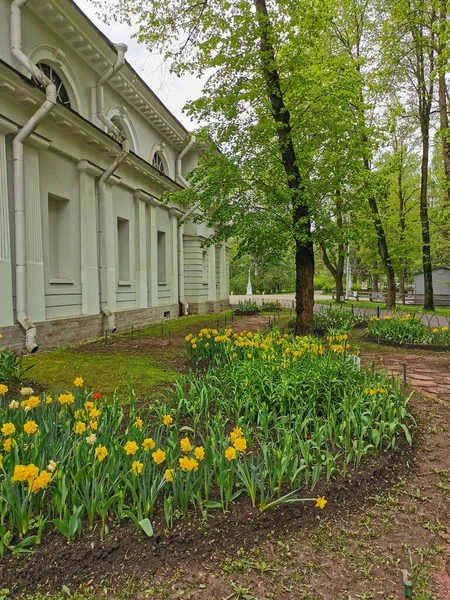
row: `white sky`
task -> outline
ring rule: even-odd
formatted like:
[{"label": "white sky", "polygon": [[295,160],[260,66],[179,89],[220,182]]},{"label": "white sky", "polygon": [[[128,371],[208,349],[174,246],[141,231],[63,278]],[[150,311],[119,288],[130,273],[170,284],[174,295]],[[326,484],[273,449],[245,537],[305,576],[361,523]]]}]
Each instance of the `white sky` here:
[{"label": "white sky", "polygon": [[97,27],[114,43],[123,42],[129,46],[126,58],[128,62],[144,80],[152,90],[175,116],[189,129],[195,128],[197,124],[189,119],[187,115],[182,113],[182,107],[188,101],[198,97],[202,88],[202,82],[194,77],[188,75],[178,78],[169,72],[160,55],[150,53],[146,46],[130,38],[130,30],[127,25],[118,23],[106,25],[97,18],[96,13],[89,0],[75,0],[76,3]]}]

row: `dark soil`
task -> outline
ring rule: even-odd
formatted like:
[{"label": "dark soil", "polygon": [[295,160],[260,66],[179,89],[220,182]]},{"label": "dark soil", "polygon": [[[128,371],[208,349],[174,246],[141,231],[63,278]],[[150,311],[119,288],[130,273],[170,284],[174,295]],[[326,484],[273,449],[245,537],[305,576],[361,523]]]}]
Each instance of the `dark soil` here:
[{"label": "dark soil", "polygon": [[[109,536],[101,543],[98,527],[70,545],[58,534],[50,532],[32,554],[15,557],[8,553],[0,563],[0,588],[10,588],[13,598],[21,598],[27,593],[58,591],[65,584],[73,591],[80,583],[92,590],[95,597],[105,598],[104,588],[109,587],[108,600],[135,575],[139,591],[120,597],[129,599],[182,600],[353,600],[359,598],[390,600],[403,598],[402,568],[409,570],[415,598],[423,600],[450,600],[450,362],[445,355],[382,354],[363,352],[363,363],[373,362],[400,376],[406,363],[408,384],[417,390],[409,403],[417,422],[413,447],[409,447],[402,435],[395,450],[365,461],[359,469],[305,494],[310,497],[325,495],[329,501],[324,511],[316,510],[312,502],[285,505],[262,513],[245,499],[238,499],[227,516],[214,509],[205,519],[193,512],[167,532],[160,513],[153,520],[155,535],[149,539],[129,522],[116,527],[111,520]],[[179,339],[146,340],[145,350],[136,347],[136,338],[113,341],[107,352],[158,352],[168,344],[182,352],[185,332]],[[267,329],[268,316],[241,318],[230,325],[235,331]],[[105,351],[100,342],[97,349]]]},{"label": "dark soil", "polygon": [[132,523],[122,524],[116,528],[112,523],[110,535],[102,542],[96,529],[84,535],[80,540],[67,544],[62,536],[54,532],[45,535],[42,543],[32,554],[15,557],[8,553],[0,564],[0,580],[3,586],[13,590],[17,597],[43,587],[46,591],[61,589],[62,585],[72,586],[101,578],[117,582],[122,578],[134,574],[147,577],[158,574],[162,568],[167,571],[175,570],[182,564],[187,571],[195,569],[199,561],[222,561],[228,555],[241,549],[248,551],[262,543],[275,531],[278,535],[286,535],[294,528],[304,531],[316,528],[324,518],[339,521],[344,513],[348,515],[357,513],[368,498],[391,487],[410,471],[417,452],[417,445],[410,447],[403,438],[393,452],[384,452],[379,457],[367,459],[363,467],[318,488],[312,493],[305,492],[303,496],[313,498],[324,495],[330,500],[324,512],[314,508],[314,502],[289,504],[262,513],[245,499],[237,501],[226,516],[217,510],[211,512],[207,520],[192,512],[185,520],[180,520],[174,529],[167,531],[161,513],[153,518],[154,538],[146,538]]}]

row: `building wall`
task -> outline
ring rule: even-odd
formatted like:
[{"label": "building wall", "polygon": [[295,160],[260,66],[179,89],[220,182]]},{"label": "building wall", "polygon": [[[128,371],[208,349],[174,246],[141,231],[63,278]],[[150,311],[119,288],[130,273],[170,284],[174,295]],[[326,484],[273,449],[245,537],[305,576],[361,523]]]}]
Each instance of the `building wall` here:
[{"label": "building wall", "polygon": [[[433,281],[433,293],[436,295],[450,295],[450,269],[434,269],[432,273]],[[415,294],[424,295],[424,277],[423,272],[414,276],[414,290]]]},{"label": "building wall", "polygon": [[[117,59],[114,49],[80,14],[71,0],[62,0],[56,4],[30,1],[22,11],[23,50],[35,61],[42,61],[54,67],[67,89],[71,102],[71,110],[58,104],[24,144],[24,177],[26,248],[27,316],[36,324],[39,347],[43,348],[103,335],[108,323],[101,309],[107,307],[115,313],[118,330],[178,315],[183,297],[198,312],[218,311],[228,304],[226,244],[203,247],[203,243],[213,232],[204,226],[188,223],[179,229],[180,207],[160,203],[164,191],[181,189],[176,177],[176,160],[188,141],[188,133],[127,66],[104,87],[105,113],[118,121],[132,142],[132,151],[107,182],[104,195],[99,194],[98,178],[121,152],[121,146],[97,119],[95,88],[98,77]],[[0,333],[5,334],[0,344],[22,349],[25,333],[15,322],[15,214],[12,168],[12,139],[45,100],[44,92],[31,83],[29,75],[11,56],[9,37],[9,0],[0,0],[0,59],[7,65],[0,63],[0,274]],[[196,165],[201,153],[193,149],[183,158],[181,175],[185,176]],[[163,158],[164,176],[150,165],[155,150]],[[184,267],[184,277],[179,278],[179,260]]]}]

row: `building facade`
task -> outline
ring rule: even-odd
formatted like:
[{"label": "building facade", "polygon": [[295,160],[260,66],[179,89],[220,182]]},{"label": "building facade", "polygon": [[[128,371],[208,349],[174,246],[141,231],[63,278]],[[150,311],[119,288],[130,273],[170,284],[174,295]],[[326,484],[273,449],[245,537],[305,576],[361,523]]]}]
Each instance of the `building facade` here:
[{"label": "building facade", "polygon": [[1,345],[30,351],[101,336],[107,329],[114,331],[188,313],[217,312],[228,307],[228,245],[219,243],[204,249],[202,243],[213,231],[187,220],[196,207],[189,209],[159,201],[164,192],[180,190],[187,185],[186,176],[199,160],[201,148],[123,58],[127,47],[112,44],[87,18],[71,0],[0,0],[0,325]]}]

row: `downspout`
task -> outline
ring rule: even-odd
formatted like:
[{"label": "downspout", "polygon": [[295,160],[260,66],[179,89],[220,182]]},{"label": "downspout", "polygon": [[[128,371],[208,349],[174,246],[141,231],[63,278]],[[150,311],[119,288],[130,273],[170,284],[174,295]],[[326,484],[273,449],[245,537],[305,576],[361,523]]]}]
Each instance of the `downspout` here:
[{"label": "downspout", "polygon": [[[178,250],[178,273],[179,283],[178,287],[179,291],[179,302],[181,306],[183,315],[189,315],[189,305],[186,301],[184,294],[184,254],[183,239],[184,227],[183,222],[199,207],[200,203],[197,203],[187,211],[179,221]],[[181,174],[182,168],[182,159],[191,149],[196,143],[196,137],[192,136],[186,147],[182,150],[176,162],[176,180],[186,187],[189,187],[189,184]]]},{"label": "downspout", "polygon": [[13,140],[14,219],[15,227],[15,263],[16,285],[16,319],[24,330],[26,335],[25,346],[29,353],[34,353],[39,349],[36,340],[36,328],[27,315],[26,249],[25,197],[24,188],[24,143],[56,105],[57,92],[54,83],[22,52],[21,17],[21,10],[29,0],[14,0],[11,5],[10,19],[11,53],[27,70],[37,82],[45,88],[46,100],[16,135]]},{"label": "downspout", "polygon": [[[115,47],[118,54],[116,62],[101,76],[96,85],[96,112],[99,119],[107,128],[108,132],[121,139],[122,151],[100,177],[97,182],[98,205],[100,206],[105,202],[106,192],[106,183],[120,165],[126,158],[130,151],[130,140],[126,138],[123,132],[118,129],[110,119],[108,119],[104,111],[104,84],[117,74],[125,64],[125,54],[127,50],[127,45],[123,44],[116,44]],[[99,279],[101,302],[101,310],[108,320],[107,330],[112,332],[116,332],[115,313],[107,305],[109,299],[105,295],[105,291],[101,286],[100,268],[99,271]]]}]

